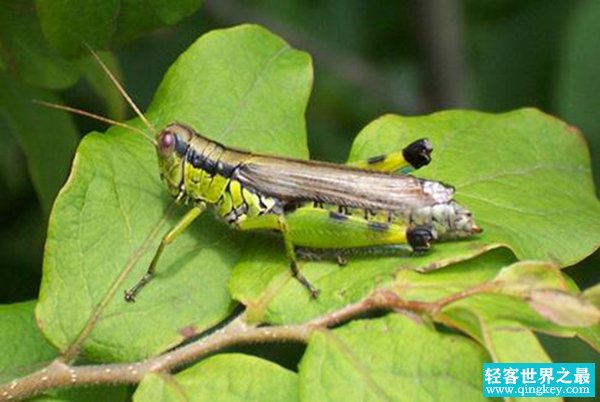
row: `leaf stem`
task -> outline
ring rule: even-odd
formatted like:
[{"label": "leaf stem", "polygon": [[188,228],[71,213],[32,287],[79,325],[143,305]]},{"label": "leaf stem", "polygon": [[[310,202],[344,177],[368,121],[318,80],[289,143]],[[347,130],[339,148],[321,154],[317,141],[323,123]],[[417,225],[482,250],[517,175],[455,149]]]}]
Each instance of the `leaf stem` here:
[{"label": "leaf stem", "polygon": [[391,291],[382,289],[375,291],[366,298],[337,310],[301,324],[274,326],[263,326],[247,324],[243,313],[223,327],[198,340],[170,351],[162,355],[139,362],[78,366],[66,363],[62,358],[58,358],[44,368],[29,375],[0,386],[0,401],[18,400],[38,394],[50,389],[88,385],[109,384],[132,384],[139,383],[145,375],[151,372],[169,372],[201,358],[209,354],[230,346],[243,344],[277,342],[290,342],[307,343],[312,332],[333,327],[368,312],[379,310],[407,310],[430,314],[439,312],[442,307],[463,297],[469,296],[470,292],[463,292],[455,297],[442,299],[432,303],[404,300]]}]

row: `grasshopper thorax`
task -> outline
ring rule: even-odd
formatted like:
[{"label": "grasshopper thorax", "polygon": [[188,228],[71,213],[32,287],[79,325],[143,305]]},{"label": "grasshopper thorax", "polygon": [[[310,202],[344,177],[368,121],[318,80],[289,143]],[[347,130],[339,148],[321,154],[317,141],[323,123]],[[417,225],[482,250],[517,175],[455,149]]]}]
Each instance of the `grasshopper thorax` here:
[{"label": "grasshopper thorax", "polygon": [[155,140],[161,177],[171,195],[180,201],[207,202],[211,204],[217,203],[234,171],[241,160],[249,155],[245,152],[228,149],[219,143],[204,137],[188,126],[176,122],[168,125],[158,134]]}]

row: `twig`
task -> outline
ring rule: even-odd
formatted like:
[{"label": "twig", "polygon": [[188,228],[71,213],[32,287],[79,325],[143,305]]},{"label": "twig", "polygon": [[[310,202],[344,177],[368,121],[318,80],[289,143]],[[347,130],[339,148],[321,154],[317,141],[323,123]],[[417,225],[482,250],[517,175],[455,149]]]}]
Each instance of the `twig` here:
[{"label": "twig", "polygon": [[474,292],[465,292],[430,303],[403,300],[393,292],[386,290],[378,290],[362,300],[302,324],[275,326],[257,326],[246,323],[243,314],[238,317],[222,328],[194,342],[145,361],[129,363],[77,366],[65,363],[60,357],[43,369],[24,377],[0,386],[0,401],[18,400],[35,395],[50,389],[87,385],[110,384],[134,384],[140,382],[145,375],[151,372],[168,372],[174,370],[211,353],[233,345],[275,342],[292,342],[307,343],[311,333],[338,325],[362,314],[377,310],[408,310],[435,315],[446,305]]}]

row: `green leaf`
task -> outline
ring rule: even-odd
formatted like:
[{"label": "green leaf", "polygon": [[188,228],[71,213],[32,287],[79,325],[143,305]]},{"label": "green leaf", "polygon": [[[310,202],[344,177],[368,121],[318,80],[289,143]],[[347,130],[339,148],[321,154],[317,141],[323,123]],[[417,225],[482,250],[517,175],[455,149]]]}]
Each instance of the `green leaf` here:
[{"label": "green leaf", "polygon": [[79,76],[78,70],[74,64],[61,58],[55,50],[49,47],[43,36],[35,14],[35,7],[32,0],[5,0],[0,8],[0,62],[0,70],[6,69],[12,75],[18,77],[23,81],[29,84],[50,89],[60,89],[68,87],[74,84]]},{"label": "green leaf", "polygon": [[[195,57],[181,56],[166,74],[147,113],[159,128],[175,120],[183,122],[193,127],[199,132],[228,146],[246,149],[251,151],[307,159],[308,155],[304,115],[312,84],[312,64],[308,54],[292,49],[287,43],[260,27],[251,25],[242,25],[231,29],[211,31],[201,38],[202,46],[198,45]],[[167,113],[164,105],[174,105],[172,113]]]},{"label": "green leaf", "polygon": [[598,284],[594,286],[585,290],[582,295],[585,298],[591,303],[595,305],[596,307],[600,308],[600,284]]},{"label": "green leaf", "polygon": [[[185,207],[174,206],[160,181],[155,152],[142,136],[116,126],[106,133],[87,135],[78,149],[70,178],[58,197],[50,219],[37,317],[44,334],[65,354],[71,356],[79,350],[90,360],[133,360],[159,353],[179,343],[188,335],[203,331],[221,321],[229,314],[233,306],[225,285],[231,269],[239,256],[244,237],[217,222],[208,214],[196,222],[168,247],[160,261],[154,281],[139,295],[135,304],[126,304],[123,299],[123,291],[133,285],[145,272],[162,236],[185,211]],[[287,151],[292,156],[306,156],[305,126],[303,117],[312,78],[310,59],[264,29],[254,26],[242,26],[206,34],[179,57],[165,77],[147,115],[157,128],[177,119],[202,130],[208,136],[265,152]]]},{"label": "green leaf", "polygon": [[298,385],[297,374],[287,370],[275,364],[259,358],[241,354],[222,354],[207,359],[173,376],[150,374],[144,378],[134,396],[134,401],[183,401],[258,402],[280,401],[293,402],[298,400]]},{"label": "green leaf", "polygon": [[122,44],[134,39],[142,34],[164,26],[174,25],[183,18],[190,15],[199,8],[202,0],[148,0],[141,2],[134,0],[108,0],[99,2],[92,0],[36,0],[36,5],[43,31],[47,39],[62,53],[67,56],[72,56],[87,52],[81,45],[87,43],[94,49],[106,48]]},{"label": "green leaf", "polygon": [[35,324],[34,315],[35,300],[7,305],[0,305],[0,383],[4,383],[10,380],[27,374],[43,364],[52,361],[56,356],[56,351],[44,338]]},{"label": "green leaf", "polygon": [[[34,317],[34,309],[36,302],[32,300],[25,302],[8,305],[0,305],[0,385],[42,368],[57,357],[57,352],[44,338],[36,325]],[[101,386],[96,386],[91,388],[81,389],[51,390],[30,400],[38,402],[45,401],[76,401],[80,402],[104,400],[117,401],[126,401],[127,391],[124,386],[115,387]]]},{"label": "green leaf", "polygon": [[211,226],[206,218],[181,236],[175,244],[166,251],[155,283],[148,287],[135,304],[126,304],[122,292],[132,285],[147,267],[161,237],[184,212],[180,209],[172,208],[160,184],[152,148],[138,136],[111,130],[106,134],[87,135],[78,149],[71,177],[57,199],[50,218],[44,263],[43,279],[37,316],[45,335],[66,354],[80,346],[88,359],[102,360],[135,359],[162,351],[184,339],[183,332],[201,331],[219,322],[231,311],[232,303],[223,288],[228,275],[228,267],[236,258],[235,245],[230,244],[224,257],[216,250],[205,247],[217,244],[225,234],[223,228]]},{"label": "green leaf", "polygon": [[497,289],[506,294],[527,295],[533,291],[550,288],[559,289],[566,289],[567,285],[564,277],[559,270],[547,264],[533,261],[524,261],[524,262],[513,264],[502,269],[494,279],[495,284]]},{"label": "green leaf", "polygon": [[[321,291],[317,300],[310,299],[305,288],[300,285],[290,274],[280,243],[271,244],[269,255],[265,259],[263,248],[257,249],[252,256],[245,253],[245,258],[236,265],[229,284],[232,295],[246,305],[248,318],[255,321],[265,321],[276,324],[301,322],[340,308],[365,297],[375,289],[391,287],[395,276],[409,273],[416,270],[424,272],[430,271],[441,272],[435,270],[466,258],[475,257],[490,249],[464,242],[453,245],[447,243],[436,245],[436,251],[417,257],[410,255],[352,259],[343,267],[331,263],[313,262],[301,262],[302,273]],[[483,265],[490,264],[496,271],[501,264],[513,262],[514,258],[508,250],[499,250],[488,257],[483,257]],[[475,272],[482,267],[478,258],[476,264],[469,265],[464,271]],[[452,281],[444,281],[442,287],[450,289]],[[457,250],[465,251],[457,257]]]},{"label": "green leaf", "polygon": [[30,400],[32,402],[86,402],[109,401],[113,402],[124,401],[122,402],[129,401],[129,392],[126,386],[93,386],[85,388],[74,388],[59,390],[52,390],[42,395],[35,397]]},{"label": "green leaf", "polygon": [[485,331],[485,345],[494,362],[551,362],[551,360],[539,342],[535,334],[524,326],[511,322],[496,321],[491,325],[484,324],[482,329]]},{"label": "green leaf", "polygon": [[395,314],[390,314],[381,319],[356,321],[335,330],[318,331],[311,336],[306,352],[300,364],[300,392],[305,401],[336,401],[351,400],[374,401],[430,401],[433,395],[435,400],[454,401],[473,401],[484,400],[481,389],[481,364],[489,358],[477,344],[462,336],[437,333],[433,327],[415,317],[410,318]]},{"label": "green leaf", "polygon": [[495,279],[495,290],[505,294],[513,295],[523,298],[537,312],[549,320],[559,325],[572,327],[589,326],[600,322],[600,310],[580,294],[568,292],[570,284],[566,277],[557,269],[539,262],[520,262],[503,269]]},{"label": "green leaf", "polygon": [[439,322],[465,333],[484,344],[488,328],[494,328],[497,323],[505,323],[510,322],[529,329],[557,336],[572,337],[577,333],[570,328],[566,328],[550,321],[530,307],[526,301],[508,295],[485,293],[475,295],[451,304],[444,308],[442,314],[436,317]]},{"label": "green leaf", "polygon": [[48,214],[56,195],[66,179],[75,148],[78,140],[78,135],[70,116],[33,103],[34,99],[58,103],[59,99],[50,91],[33,87],[10,78],[7,74],[0,72],[0,113],[3,113],[9,123],[12,132],[18,139],[27,158],[29,172],[43,209]]},{"label": "green leaf", "polygon": [[392,288],[395,293],[403,299],[424,302],[434,302],[446,297],[464,292],[494,280],[503,267],[514,262],[514,255],[502,247],[472,259],[448,266],[443,269],[425,274],[418,272],[402,270],[397,273]]},{"label": "green leaf", "polygon": [[551,321],[563,326],[569,326],[573,327],[584,326],[589,326],[600,323],[600,310],[585,299],[559,290],[551,289],[545,289],[541,290],[535,290],[530,293],[529,305],[537,312]]},{"label": "green leaf", "polygon": [[[477,290],[468,297],[464,297],[445,306],[438,320],[467,333],[482,343],[489,342],[491,335],[487,332],[500,328],[516,328],[517,332],[525,328],[541,331],[559,336],[576,336],[572,327],[593,325],[596,311],[584,302],[577,289],[572,289],[571,280],[556,267],[548,263],[525,261],[513,264],[500,270],[496,276],[464,291]],[[431,288],[436,276],[431,279],[424,277],[422,286]],[[438,281],[438,288],[444,285]],[[571,314],[570,320],[564,315]],[[422,300],[417,293],[417,300]],[[441,297],[452,295],[448,293]]]},{"label": "green leaf", "polygon": [[577,335],[585,342],[591,347],[595,349],[600,354],[600,325],[596,325],[589,327],[577,328]]},{"label": "green leaf", "polygon": [[595,350],[590,347],[579,339],[570,339],[551,337],[541,334],[538,338],[551,357],[554,362],[586,362],[595,363],[597,368],[600,363],[600,353],[598,353],[598,349]]},{"label": "green leaf", "polygon": [[[507,363],[520,362],[528,363],[533,362],[539,363],[552,361],[538,340],[535,334],[523,326],[509,322],[496,322],[491,326],[487,326],[482,322],[483,330],[486,334],[485,341],[485,345],[494,362],[505,362]],[[564,398],[545,398],[527,398],[528,401],[553,402],[562,402]],[[525,401],[525,399],[513,398],[509,400]]]},{"label": "green leaf", "polygon": [[[397,295],[407,302],[436,303],[444,300],[440,313],[433,316],[435,320],[468,334],[486,346],[493,356],[506,355],[507,351],[498,349],[510,345],[511,330],[516,333],[534,329],[559,336],[573,337],[577,334],[571,327],[593,324],[589,317],[594,312],[580,303],[581,297],[576,289],[572,289],[571,280],[553,265],[546,263],[526,261],[518,262],[503,268],[502,258],[509,262],[505,250],[500,249],[461,263],[446,267],[445,269],[425,274],[409,271],[399,271],[392,288]],[[546,310],[552,311],[557,314],[568,307],[572,316],[570,320],[554,320]],[[563,299],[569,301],[563,306],[557,305],[544,295],[560,293]],[[544,310],[539,306],[551,305]],[[528,339],[528,334],[521,334]]]},{"label": "green leaf", "polygon": [[591,174],[589,154],[581,135],[573,128],[550,116],[533,109],[523,109],[503,114],[490,114],[472,111],[448,111],[420,117],[385,116],[368,125],[356,138],[350,157],[351,161],[387,152],[422,137],[430,137],[435,149],[432,163],[418,172],[418,176],[450,183],[456,188],[456,199],[473,212],[475,219],[484,230],[479,240],[487,244],[504,244],[512,249],[518,258],[551,261],[561,266],[571,265],[581,260],[598,248],[600,241],[600,203],[596,197]]}]

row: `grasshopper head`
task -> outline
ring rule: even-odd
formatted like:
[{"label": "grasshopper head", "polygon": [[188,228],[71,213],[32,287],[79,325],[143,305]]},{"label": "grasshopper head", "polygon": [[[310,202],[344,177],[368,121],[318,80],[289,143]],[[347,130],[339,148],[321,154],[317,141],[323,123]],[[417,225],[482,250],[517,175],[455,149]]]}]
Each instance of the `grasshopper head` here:
[{"label": "grasshopper head", "polygon": [[182,186],[184,177],[183,166],[187,151],[194,134],[191,129],[178,123],[171,123],[164,128],[156,137],[156,149],[159,161],[159,165],[161,177],[171,195],[177,197],[182,190]]},{"label": "grasshopper head", "polygon": [[457,239],[469,237],[482,231],[475,223],[471,212],[454,201],[450,201],[429,206],[414,210],[410,217],[411,222],[417,225],[431,225],[440,239],[445,240]]},{"label": "grasshopper head", "polygon": [[440,236],[445,239],[452,239],[465,238],[482,232],[482,229],[476,225],[471,212],[457,203],[452,201],[449,206],[451,207],[447,216],[448,227],[445,233]]}]

